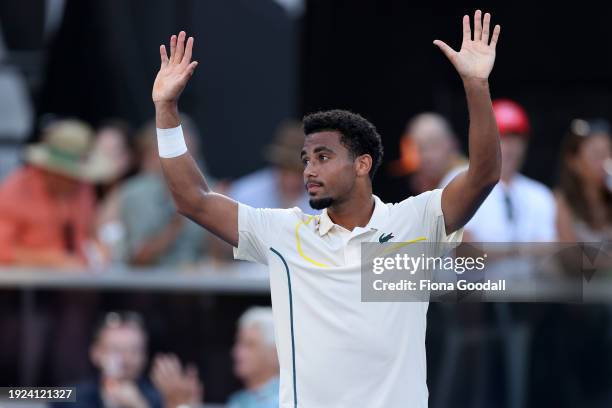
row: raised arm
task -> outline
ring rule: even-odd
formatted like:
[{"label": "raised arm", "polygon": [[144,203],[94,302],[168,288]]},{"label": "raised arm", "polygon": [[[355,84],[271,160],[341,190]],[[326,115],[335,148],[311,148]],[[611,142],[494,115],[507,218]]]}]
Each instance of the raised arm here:
[{"label": "raised arm", "polygon": [[[209,187],[203,175],[189,152],[185,150],[180,129],[176,129],[180,124],[178,109],[178,99],[197,66],[197,62],[191,60],[194,40],[191,36],[185,44],[186,34],[182,30],[178,36],[173,35],[170,40],[170,57],[168,57],[165,45],[160,45],[161,65],[153,87],[152,96],[156,112],[156,125],[158,129],[158,138],[160,145],[160,155],[169,157],[160,157],[165,178],[179,213],[191,219],[233,246],[238,245],[238,203],[225,196],[213,192]],[[167,152],[162,150],[162,145],[166,146]]]},{"label": "raised arm", "polygon": [[459,53],[440,40],[434,41],[455,67],[462,79],[466,94],[469,113],[469,168],[457,176],[444,188],[442,196],[442,208],[445,220],[446,233],[451,233],[464,226],[469,220],[499,180],[501,167],[501,156],[498,130],[492,107],[489,89],[488,78],[494,64],[496,47],[501,27],[496,25],[490,36],[490,14],[486,13],[483,21],[481,10],[476,10],[474,18],[474,38],[472,38],[469,15],[463,17],[463,41]]}]

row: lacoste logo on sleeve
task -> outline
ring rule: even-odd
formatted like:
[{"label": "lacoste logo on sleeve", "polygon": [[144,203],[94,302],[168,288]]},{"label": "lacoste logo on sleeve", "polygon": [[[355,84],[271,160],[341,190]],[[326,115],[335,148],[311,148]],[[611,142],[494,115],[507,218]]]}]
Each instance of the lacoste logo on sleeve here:
[{"label": "lacoste logo on sleeve", "polygon": [[384,233],[380,235],[379,240],[380,243],[384,243],[395,237],[390,232],[386,236]]}]

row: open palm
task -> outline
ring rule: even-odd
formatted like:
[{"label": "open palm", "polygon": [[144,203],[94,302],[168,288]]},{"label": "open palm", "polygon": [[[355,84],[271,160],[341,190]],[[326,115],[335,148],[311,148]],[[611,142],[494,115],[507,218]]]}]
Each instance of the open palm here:
[{"label": "open palm", "polygon": [[496,53],[496,47],[500,31],[500,25],[495,25],[492,35],[490,35],[490,23],[491,15],[486,13],[483,20],[481,10],[476,10],[474,17],[474,35],[473,40],[470,24],[470,18],[466,14],[463,18],[463,40],[461,48],[459,52],[455,51],[443,41],[435,40],[434,44],[439,47],[451,62],[461,77],[465,79],[487,79],[493,67]]},{"label": "open palm", "polygon": [[182,31],[177,35],[173,35],[170,40],[170,57],[168,57],[166,50],[165,45],[160,45],[160,51],[161,65],[153,86],[152,95],[153,102],[175,102],[178,98],[192,75],[198,63],[191,60],[194,40],[191,36],[185,44],[186,32]]}]

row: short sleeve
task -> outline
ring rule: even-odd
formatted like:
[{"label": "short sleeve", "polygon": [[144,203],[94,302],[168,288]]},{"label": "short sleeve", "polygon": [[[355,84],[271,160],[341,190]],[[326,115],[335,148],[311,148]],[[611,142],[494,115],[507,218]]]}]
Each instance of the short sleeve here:
[{"label": "short sleeve", "polygon": [[238,229],[239,235],[238,246],[233,248],[234,259],[246,260],[264,264],[268,263],[269,248],[275,244],[273,243],[284,240],[283,233],[285,224],[289,225],[292,221],[288,218],[294,213],[294,209],[268,209],[255,208],[239,202],[238,213]]},{"label": "short sleeve", "polygon": [[412,204],[417,213],[417,216],[421,217],[425,234],[428,241],[434,243],[436,255],[439,256],[456,247],[462,242],[463,234],[463,227],[449,234],[446,233],[445,221],[441,203],[442,193],[443,189],[436,189],[434,190],[425,192],[417,196],[408,199]]}]

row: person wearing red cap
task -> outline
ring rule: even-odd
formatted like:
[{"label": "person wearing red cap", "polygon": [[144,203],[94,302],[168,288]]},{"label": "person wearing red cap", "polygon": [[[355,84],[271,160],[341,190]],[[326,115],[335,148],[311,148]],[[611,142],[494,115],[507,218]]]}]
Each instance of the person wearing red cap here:
[{"label": "person wearing red cap", "polygon": [[555,224],[556,214],[556,207],[553,194],[546,186],[521,174],[520,170],[523,163],[531,131],[529,119],[524,109],[517,103],[508,99],[498,99],[493,101],[493,108],[501,138],[500,142],[502,157],[501,177],[498,183],[471,220],[465,227],[467,239],[476,242],[554,242],[557,237]]}]

